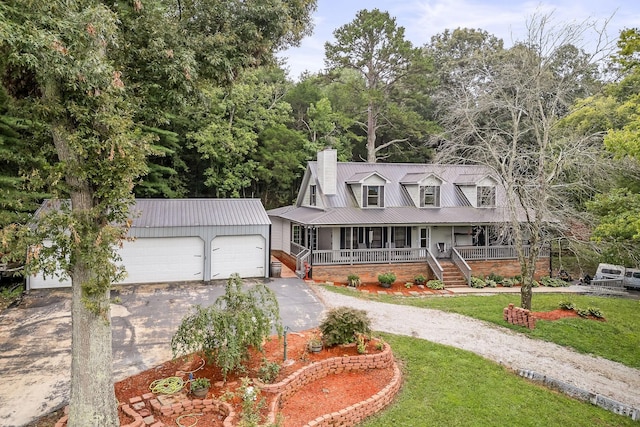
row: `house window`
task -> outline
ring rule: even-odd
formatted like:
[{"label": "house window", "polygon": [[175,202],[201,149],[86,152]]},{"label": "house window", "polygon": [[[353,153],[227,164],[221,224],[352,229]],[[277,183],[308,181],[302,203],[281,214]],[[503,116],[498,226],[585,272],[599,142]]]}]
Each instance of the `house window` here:
[{"label": "house window", "polygon": [[292,224],[292,241],[297,244],[302,246],[303,244],[303,240],[302,228],[300,225]]},{"label": "house window", "polygon": [[477,189],[477,207],[495,207],[496,204],[495,187],[483,186],[479,186]]},{"label": "house window", "polygon": [[363,207],[384,207],[384,186],[363,186]]},{"label": "house window", "polygon": [[316,206],[317,190],[316,185],[310,185],[309,190],[309,202],[310,206]]},{"label": "house window", "polygon": [[440,186],[421,186],[420,189],[421,207],[440,207]]},{"label": "house window", "polygon": [[399,248],[407,248],[411,247],[411,227],[395,227],[391,229],[392,234],[391,239],[392,247]]}]

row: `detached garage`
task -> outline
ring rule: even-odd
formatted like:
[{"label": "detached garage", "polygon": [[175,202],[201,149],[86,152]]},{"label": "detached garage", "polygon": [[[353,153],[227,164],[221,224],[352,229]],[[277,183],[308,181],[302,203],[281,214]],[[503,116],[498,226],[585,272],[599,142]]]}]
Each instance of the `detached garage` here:
[{"label": "detached garage", "polygon": [[[212,280],[226,279],[236,272],[243,278],[256,277],[268,277],[270,256],[269,248],[271,223],[259,199],[138,199],[131,210],[133,221],[128,235],[135,240],[124,242],[119,254],[122,259],[121,264],[127,269],[127,278],[119,284]],[[55,278],[45,278],[41,274],[27,277],[27,289],[66,287],[71,285],[70,280],[60,281]],[[51,208],[51,202],[46,201],[42,209]]]}]

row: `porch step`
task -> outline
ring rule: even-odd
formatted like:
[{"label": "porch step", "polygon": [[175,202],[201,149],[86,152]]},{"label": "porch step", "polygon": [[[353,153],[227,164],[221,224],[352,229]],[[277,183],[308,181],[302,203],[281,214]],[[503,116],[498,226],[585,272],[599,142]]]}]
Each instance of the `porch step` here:
[{"label": "porch step", "polygon": [[446,287],[452,288],[453,287],[468,287],[466,279],[462,273],[458,268],[453,262],[447,260],[439,259],[439,262],[443,269],[443,281]]}]

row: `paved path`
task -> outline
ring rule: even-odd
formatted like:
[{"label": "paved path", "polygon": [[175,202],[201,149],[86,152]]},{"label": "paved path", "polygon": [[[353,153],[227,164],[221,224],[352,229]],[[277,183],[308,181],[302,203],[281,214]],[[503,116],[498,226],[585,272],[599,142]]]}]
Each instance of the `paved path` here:
[{"label": "paved path", "polygon": [[364,300],[332,292],[320,286],[311,285],[327,307],[347,306],[364,310],[370,313],[373,330],[416,337],[470,351],[497,362],[515,370],[526,369],[565,382],[582,389],[605,396],[635,408],[640,408],[640,371],[602,358],[585,355],[555,344],[530,338],[506,328],[460,315],[430,309],[388,304]]}]

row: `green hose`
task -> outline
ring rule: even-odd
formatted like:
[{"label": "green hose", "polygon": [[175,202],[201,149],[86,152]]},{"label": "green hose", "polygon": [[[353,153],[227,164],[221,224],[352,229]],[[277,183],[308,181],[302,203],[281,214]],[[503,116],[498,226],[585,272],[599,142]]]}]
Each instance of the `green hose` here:
[{"label": "green hose", "polygon": [[166,377],[168,378],[159,379],[152,382],[149,387],[152,392],[156,394],[173,394],[179,392],[183,388],[185,384],[183,379],[179,377]]},{"label": "green hose", "polygon": [[175,420],[178,427],[193,427],[197,424],[198,420],[196,418],[195,421],[192,423],[194,424],[186,425],[181,424],[180,420],[183,418],[188,417],[192,417],[203,416],[203,414],[199,413],[201,414],[185,414],[178,417]]}]

